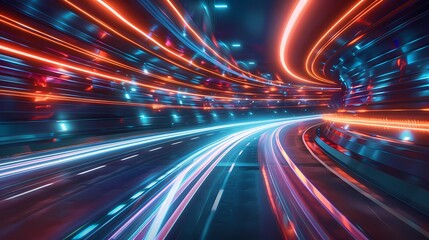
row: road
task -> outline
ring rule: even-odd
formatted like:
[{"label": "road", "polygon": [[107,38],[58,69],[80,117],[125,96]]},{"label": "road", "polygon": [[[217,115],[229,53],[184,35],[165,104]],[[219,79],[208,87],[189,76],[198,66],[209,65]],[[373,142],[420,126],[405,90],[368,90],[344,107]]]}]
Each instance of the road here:
[{"label": "road", "polygon": [[[297,121],[288,119],[277,119],[268,121],[234,124],[138,137],[76,147],[3,160],[0,166],[1,189],[0,220],[1,230],[0,237],[22,239],[37,236],[52,238],[104,238],[109,236],[114,238],[152,236],[160,234],[167,235],[172,227],[195,193],[217,167],[228,162],[235,153],[245,149],[246,144],[267,129],[280,125],[285,121]],[[178,211],[171,212],[173,204]],[[258,192],[264,192],[259,185]]]},{"label": "road", "polygon": [[320,116],[304,117],[241,123],[137,136],[93,144],[82,145],[1,160],[0,169],[0,238],[5,239],[164,239],[280,239],[284,238],[301,239],[337,239],[402,238],[423,239],[428,236],[426,225],[428,218],[348,172],[330,158],[312,141],[317,125],[321,123]]}]

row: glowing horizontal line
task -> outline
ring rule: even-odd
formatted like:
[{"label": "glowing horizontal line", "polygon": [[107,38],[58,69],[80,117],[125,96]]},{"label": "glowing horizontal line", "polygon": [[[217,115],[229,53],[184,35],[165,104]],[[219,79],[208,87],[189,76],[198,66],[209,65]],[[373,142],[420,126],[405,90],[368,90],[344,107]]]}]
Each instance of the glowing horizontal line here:
[{"label": "glowing horizontal line", "polygon": [[131,199],[135,199],[142,195],[144,192],[145,191],[140,191],[138,192],[131,197]]},{"label": "glowing horizontal line", "polygon": [[394,120],[385,118],[377,117],[366,117],[352,116],[348,116],[344,114],[327,114],[323,115],[323,119],[329,121],[340,123],[344,123],[352,125],[357,125],[371,127],[378,127],[387,129],[391,128],[394,129],[413,130],[420,131],[424,131],[429,132],[429,121],[424,121],[412,119],[402,119]]},{"label": "glowing horizontal line", "polygon": [[190,140],[194,140],[200,138],[198,137],[193,137],[195,138],[191,138]]},{"label": "glowing horizontal line", "polygon": [[173,143],[170,145],[176,145],[182,143],[184,141],[181,141]]},{"label": "glowing horizontal line", "polygon": [[226,4],[215,4],[214,7],[217,8],[228,8],[228,5]]},{"label": "glowing horizontal line", "polygon": [[89,169],[89,170],[78,173],[77,175],[82,175],[96,170],[106,167],[106,165],[104,165],[91,169]]},{"label": "glowing horizontal line", "polygon": [[95,229],[98,225],[99,224],[94,224],[92,225],[91,225],[86,228],[73,238],[74,239],[80,239],[84,237],[90,232]]},{"label": "glowing horizontal line", "polygon": [[157,182],[155,181],[149,184],[149,185],[144,188],[147,189],[148,189],[154,186]]},{"label": "glowing horizontal line", "polygon": [[149,150],[149,152],[156,151],[163,148],[164,147],[159,147]]},{"label": "glowing horizontal line", "polygon": [[30,193],[41,189],[49,186],[53,184],[54,183],[48,183],[50,184],[46,184],[42,186],[40,186],[31,190],[29,190],[25,192],[15,195],[4,200],[10,200],[24,195]]},{"label": "glowing horizontal line", "polygon": [[120,160],[123,161],[136,157],[140,155],[138,154],[137,154],[127,157],[124,158]]},{"label": "glowing horizontal line", "polygon": [[113,215],[117,213],[121,210],[127,205],[123,204],[120,204],[122,205],[119,205],[109,212],[107,215]]}]

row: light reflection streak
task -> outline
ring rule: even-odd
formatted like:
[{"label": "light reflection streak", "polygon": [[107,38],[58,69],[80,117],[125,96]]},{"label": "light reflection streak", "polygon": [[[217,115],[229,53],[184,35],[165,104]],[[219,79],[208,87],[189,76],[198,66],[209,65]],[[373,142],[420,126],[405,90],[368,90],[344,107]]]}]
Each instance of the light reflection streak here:
[{"label": "light reflection streak", "polygon": [[[89,157],[108,153],[117,150],[146,144],[175,138],[193,134],[229,128],[244,126],[255,124],[261,124],[288,120],[286,119],[278,119],[274,120],[271,120],[230,124],[224,125],[185,131],[179,131],[171,133],[161,134],[154,136],[144,137],[140,137],[133,139],[113,142],[72,150],[56,153],[44,155],[36,157],[24,158],[16,160],[3,161],[0,165],[0,178],[1,178],[36,170],[65,163],[83,159]],[[297,119],[302,119],[298,117]]]},{"label": "light reflection streak", "polygon": [[429,121],[412,119],[392,119],[379,117],[363,116],[365,117],[351,115],[341,114],[323,114],[323,119],[327,121],[339,123],[343,123],[353,125],[368,127],[377,128],[387,129],[410,130],[429,132]]}]

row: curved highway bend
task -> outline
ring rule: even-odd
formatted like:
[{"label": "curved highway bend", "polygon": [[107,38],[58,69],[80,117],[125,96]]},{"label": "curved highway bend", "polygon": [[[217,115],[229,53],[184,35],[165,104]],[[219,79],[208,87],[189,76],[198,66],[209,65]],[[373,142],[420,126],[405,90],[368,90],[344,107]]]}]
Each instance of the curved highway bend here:
[{"label": "curved highway bend", "polygon": [[[420,214],[349,173],[323,153],[312,140],[315,133],[314,126],[321,122],[318,116],[259,122],[245,123],[132,138],[86,146],[4,160],[0,166],[1,188],[0,219],[2,239],[27,239],[37,235],[52,238],[84,239],[165,238],[193,239],[198,238],[212,239],[263,238],[277,239],[288,237],[301,239],[409,237],[420,239],[428,236],[425,227],[428,219]],[[378,231],[381,227],[390,231]]]}]

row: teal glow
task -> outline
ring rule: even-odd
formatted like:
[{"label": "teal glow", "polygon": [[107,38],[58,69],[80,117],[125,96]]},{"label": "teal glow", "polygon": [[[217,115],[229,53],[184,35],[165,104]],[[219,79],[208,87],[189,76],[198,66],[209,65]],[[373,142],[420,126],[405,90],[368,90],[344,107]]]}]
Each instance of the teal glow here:
[{"label": "teal glow", "polygon": [[107,215],[113,215],[117,213],[125,207],[125,204],[121,204],[119,205],[109,212]]},{"label": "teal glow", "polygon": [[138,192],[131,197],[130,199],[135,199],[142,195],[144,192],[145,191],[140,191]]},{"label": "teal glow", "polygon": [[73,239],[80,239],[84,237],[98,226],[98,224],[94,224],[92,225],[91,225],[86,228],[74,237]]},{"label": "teal glow", "polygon": [[215,4],[214,7],[219,9],[223,9],[228,8],[228,5],[226,4]]}]

